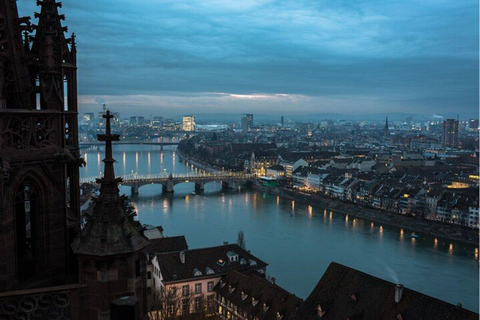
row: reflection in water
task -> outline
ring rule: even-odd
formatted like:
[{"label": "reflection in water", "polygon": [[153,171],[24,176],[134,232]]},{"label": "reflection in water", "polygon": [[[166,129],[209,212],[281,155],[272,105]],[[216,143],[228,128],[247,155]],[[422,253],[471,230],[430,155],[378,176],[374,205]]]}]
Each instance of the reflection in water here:
[{"label": "reflection in water", "polygon": [[438,240],[435,236],[434,243],[434,248],[436,249],[438,246]]},{"label": "reflection in water", "polygon": [[453,253],[453,245],[454,244],[450,243],[448,253],[451,254]]},{"label": "reflection in water", "polygon": [[151,171],[151,153],[149,152],[147,153],[147,157],[148,173],[152,172]]},{"label": "reflection in water", "polygon": [[100,153],[97,153],[97,167],[100,168],[101,157]]},{"label": "reflection in water", "polygon": [[135,171],[138,173],[139,170],[138,169],[139,161],[138,152],[136,152],[135,155]]}]

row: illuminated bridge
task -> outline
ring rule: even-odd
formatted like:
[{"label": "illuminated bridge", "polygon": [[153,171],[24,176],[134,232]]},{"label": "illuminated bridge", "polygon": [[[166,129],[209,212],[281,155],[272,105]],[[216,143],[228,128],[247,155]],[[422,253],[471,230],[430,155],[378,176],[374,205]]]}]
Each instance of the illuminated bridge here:
[{"label": "illuminated bridge", "polygon": [[[179,144],[178,140],[177,142],[161,142],[141,141],[123,141],[119,142],[115,142],[112,144],[117,145],[148,145],[167,146],[177,145]],[[94,146],[104,146],[105,144],[104,142],[98,141],[93,141],[91,142],[80,142],[79,145],[82,148]]]},{"label": "illuminated bridge", "polygon": [[[131,187],[132,194],[139,194],[139,188],[148,184],[161,184],[163,192],[170,193],[174,192],[174,186],[178,184],[191,182],[195,183],[195,192],[203,192],[205,184],[210,182],[219,181],[222,183],[222,188],[230,188],[236,185],[248,183],[249,181],[253,182],[255,180],[255,176],[251,174],[218,172],[216,173],[208,173],[196,174],[192,173],[180,174],[136,174],[137,173],[121,176],[122,180],[121,185]],[[80,179],[80,183],[90,183],[95,184],[98,177],[89,177]]]}]

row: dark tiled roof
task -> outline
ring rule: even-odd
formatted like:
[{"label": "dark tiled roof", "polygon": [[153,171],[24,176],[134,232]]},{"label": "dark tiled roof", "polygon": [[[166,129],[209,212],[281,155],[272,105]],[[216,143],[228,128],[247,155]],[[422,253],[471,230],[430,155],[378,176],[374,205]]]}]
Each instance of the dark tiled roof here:
[{"label": "dark tiled roof", "polygon": [[[236,244],[230,244],[221,246],[188,250],[184,251],[185,257],[185,262],[183,265],[180,259],[180,252],[164,253],[156,255],[158,262],[164,281],[179,281],[187,279],[198,278],[209,276],[217,276],[226,274],[228,270],[232,269],[244,272],[253,272],[260,269],[265,269],[268,264],[246,251]],[[231,263],[227,254],[234,252],[238,255],[238,260]],[[195,268],[203,274],[198,276],[194,276]],[[209,269],[213,270],[214,274],[206,274]],[[251,260],[257,264],[251,265]]]},{"label": "dark tiled roof", "polygon": [[258,151],[265,150],[275,150],[277,149],[276,144],[272,143],[235,143],[231,144],[231,149],[233,153]]},{"label": "dark tiled roof", "polygon": [[150,239],[150,244],[146,247],[147,252],[152,254],[161,253],[176,252],[174,251],[188,250],[188,246],[184,235],[181,236],[167,237],[154,239]]},{"label": "dark tiled roof", "polygon": [[[345,266],[332,262],[323,276],[298,312],[297,319],[308,320],[312,319],[339,320],[351,319],[372,320],[379,319],[430,320],[475,320],[479,319],[478,314],[472,312],[418,292],[405,288],[399,303],[395,303],[395,284]],[[322,318],[318,314],[317,309],[319,305],[325,313]]]},{"label": "dark tiled roof", "polygon": [[[252,274],[244,274],[233,270],[228,272],[214,288],[214,291],[219,295],[223,296],[236,306],[251,316],[259,319],[272,320],[277,320],[277,313],[283,316],[282,320],[290,319],[302,303],[302,300],[289,292],[265,279]],[[252,298],[257,302],[254,306]]]}]

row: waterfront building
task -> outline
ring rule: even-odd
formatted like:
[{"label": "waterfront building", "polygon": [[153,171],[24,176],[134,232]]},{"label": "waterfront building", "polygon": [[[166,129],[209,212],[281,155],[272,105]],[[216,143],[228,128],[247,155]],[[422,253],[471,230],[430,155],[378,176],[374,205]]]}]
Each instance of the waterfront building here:
[{"label": "waterfront building", "polygon": [[283,179],[285,176],[285,171],[283,166],[277,164],[267,168],[266,175],[269,177],[279,180]]},{"label": "waterfront building", "polygon": [[193,115],[184,115],[182,119],[183,127],[182,125],[183,130],[188,132],[193,131],[195,131],[195,116]]},{"label": "waterfront building", "polygon": [[459,305],[454,305],[404,287],[400,284],[393,283],[334,262],[332,262],[316,286],[302,305],[293,320],[309,320],[326,319],[333,320],[356,319],[395,319],[400,320],[421,319],[470,320],[478,319],[478,314],[464,309]]},{"label": "waterfront building", "polygon": [[275,284],[275,277],[270,281],[252,274],[241,273],[234,270],[229,270],[214,287],[216,307],[215,314],[219,319],[223,320],[238,319],[236,320],[258,319],[287,320],[293,317],[303,301],[299,298]]},{"label": "waterfront building", "polygon": [[141,126],[145,125],[145,117],[141,116],[138,116],[137,119],[137,124]]},{"label": "waterfront building", "polygon": [[214,287],[229,270],[234,270],[244,273],[252,273],[260,277],[265,277],[267,264],[236,244],[228,244],[221,246],[157,254],[152,259],[155,294],[159,297],[160,308],[167,313],[162,315],[169,317],[176,315],[200,314],[211,315],[215,310],[215,296]]},{"label": "waterfront building", "polygon": [[294,156],[286,155],[282,155],[284,156],[280,156],[280,160],[279,164],[285,168],[285,177],[289,179],[290,178],[292,178],[293,172],[302,166],[307,167],[308,167],[308,162],[301,158]]},{"label": "waterfront building", "polygon": [[252,173],[258,176],[265,176],[267,173],[267,168],[278,164],[279,161],[278,154],[275,150],[269,150],[265,151],[258,151],[252,152],[250,158],[246,163],[246,167],[248,172]]},{"label": "waterfront building", "polygon": [[458,120],[452,119],[447,119],[443,121],[442,142],[442,146],[444,147],[453,148],[457,148],[458,146],[458,136],[459,124]]},{"label": "waterfront building", "polygon": [[250,131],[253,126],[253,114],[242,114],[241,119],[241,127],[243,132],[247,132]]}]

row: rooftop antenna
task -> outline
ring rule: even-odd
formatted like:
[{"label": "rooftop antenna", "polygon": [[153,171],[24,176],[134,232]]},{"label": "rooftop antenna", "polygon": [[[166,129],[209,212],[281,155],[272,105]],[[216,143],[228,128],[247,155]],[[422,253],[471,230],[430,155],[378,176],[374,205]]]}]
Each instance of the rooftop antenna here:
[{"label": "rooftop antenna", "polygon": [[106,105],[104,102],[102,105],[103,107],[103,111],[106,111]]}]

